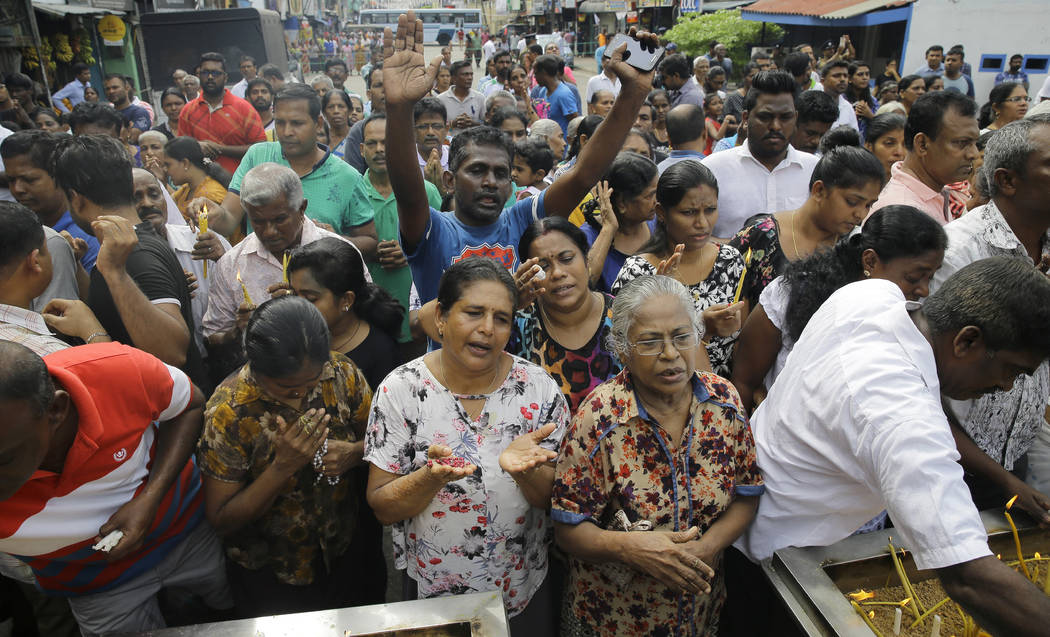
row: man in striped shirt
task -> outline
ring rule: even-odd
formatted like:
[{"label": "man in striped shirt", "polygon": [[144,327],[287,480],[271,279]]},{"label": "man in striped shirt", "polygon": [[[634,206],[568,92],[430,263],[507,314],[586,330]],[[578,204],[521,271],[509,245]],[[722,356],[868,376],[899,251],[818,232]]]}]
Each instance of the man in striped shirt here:
[{"label": "man in striped shirt", "polygon": [[[66,597],[84,635],[142,631],[165,627],[155,595],[163,586],[193,589],[212,609],[232,608],[219,541],[202,519],[199,471],[190,457],[202,428],[204,397],[182,372],[141,351],[115,342],[71,348],[41,358],[20,344],[0,342],[0,441],[0,551],[18,559],[27,568],[14,572],[5,561],[5,574],[34,583],[47,594]],[[123,534],[109,550],[94,547],[117,530]]]},{"label": "man in striped shirt", "polygon": [[241,158],[251,144],[267,140],[259,114],[247,101],[236,96],[225,88],[226,77],[224,56],[217,53],[206,53],[201,56],[199,74],[201,85],[201,94],[184,106],[180,114],[179,133],[198,139],[206,156],[216,161],[231,174],[235,172]]}]

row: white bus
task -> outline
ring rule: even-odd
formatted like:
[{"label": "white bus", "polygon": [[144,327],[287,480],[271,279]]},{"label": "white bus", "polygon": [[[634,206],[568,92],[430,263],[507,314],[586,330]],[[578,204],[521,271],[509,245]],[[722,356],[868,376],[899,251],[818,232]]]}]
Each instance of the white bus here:
[{"label": "white bus", "polygon": [[[479,33],[482,26],[480,9],[469,9],[447,8],[445,9],[415,9],[415,15],[424,23],[424,43],[446,45],[456,40],[457,31],[461,29],[466,33],[472,30]],[[405,11],[398,10],[366,9],[360,12],[360,28],[379,29],[389,27],[396,32],[398,16]]]}]

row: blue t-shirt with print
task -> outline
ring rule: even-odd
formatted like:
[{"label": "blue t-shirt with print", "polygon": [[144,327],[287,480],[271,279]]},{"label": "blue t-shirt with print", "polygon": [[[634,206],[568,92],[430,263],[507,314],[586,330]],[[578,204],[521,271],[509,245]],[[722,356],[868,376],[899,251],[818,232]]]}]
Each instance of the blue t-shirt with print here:
[{"label": "blue t-shirt with print", "polygon": [[422,239],[415,251],[406,255],[421,302],[425,303],[436,298],[441,275],[451,264],[472,256],[483,256],[495,258],[512,272],[518,267],[517,246],[522,235],[530,224],[545,216],[543,191],[539,195],[525,199],[506,209],[494,223],[479,227],[466,225],[456,218],[454,213],[430,209],[430,218]]},{"label": "blue t-shirt with print", "polygon": [[148,111],[144,108],[130,103],[128,106],[118,111],[125,119],[131,123],[132,127],[142,131],[148,131],[151,127],[151,120]]},{"label": "blue t-shirt with print", "polygon": [[561,127],[564,135],[566,135],[569,121],[568,116],[578,112],[576,101],[571,89],[563,81],[547,98],[550,107],[548,114],[548,118],[557,122]]}]

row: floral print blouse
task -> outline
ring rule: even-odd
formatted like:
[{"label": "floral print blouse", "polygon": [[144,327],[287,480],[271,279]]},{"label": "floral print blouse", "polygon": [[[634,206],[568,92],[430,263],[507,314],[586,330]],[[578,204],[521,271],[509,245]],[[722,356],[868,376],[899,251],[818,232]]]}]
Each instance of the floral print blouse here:
[{"label": "floral print blouse", "polygon": [[[696,525],[704,534],[738,496],[759,496],[764,490],[753,439],[735,389],[724,379],[706,372],[695,372],[690,416],[680,441],[673,440],[637,399],[628,369],[596,389],[575,416],[561,447],[552,497],[552,517],[556,522],[572,525],[588,522],[607,529],[618,510],[624,510],[630,522],[650,521],[654,531],[682,531]],[[698,636],[715,634],[726,590],[719,562],[710,566],[716,571],[710,595],[684,595],[649,575],[630,571],[631,579],[621,586],[612,569],[625,569],[626,565],[588,563],[570,556],[570,577],[563,623],[574,634],[610,636]]]},{"label": "floral print blouse", "polygon": [[[203,433],[198,444],[198,463],[203,475],[225,482],[249,483],[258,478],[273,462],[278,434],[277,415],[292,424],[309,409],[323,409],[330,417],[328,440],[357,442],[363,438],[372,394],[359,369],[343,355],[332,352],[318,383],[303,400],[299,410],[269,397],[255,379],[248,363],[221,383],[207,403]],[[344,554],[353,539],[360,503],[358,495],[361,491],[355,471],[344,473],[337,484],[331,485],[308,463],[292,477],[265,514],[223,539],[227,557],[245,568],[253,570],[268,569],[282,582],[295,585],[313,583],[315,558],[320,550],[326,561]]]},{"label": "floral print blouse", "polygon": [[[711,272],[706,279],[693,285],[687,285],[694,301],[695,308],[698,313],[711,306],[731,303],[743,271],[743,258],[737,249],[728,245],[721,245]],[[718,375],[728,378],[730,374],[733,347],[739,332],[728,337],[704,336],[708,343],[707,350],[713,371]],[[620,289],[630,281],[641,276],[656,274],[656,268],[640,254],[628,257],[613,286],[612,294],[617,294]]]},{"label": "floral print blouse", "polygon": [[746,271],[741,297],[749,302],[749,307],[753,309],[758,305],[761,293],[774,279],[782,274],[788,265],[788,260],[780,243],[778,223],[773,215],[762,215],[751,218],[728,244],[733,247],[742,255],[746,255],[751,250],[750,258],[746,264]]},{"label": "floral print blouse", "polygon": [[[365,460],[390,473],[405,475],[426,465],[428,446],[438,444],[452,447],[453,454],[479,467],[472,476],[445,485],[422,513],[393,525],[394,563],[416,581],[420,598],[500,590],[509,616],[520,614],[546,577],[548,547],[553,536],[548,511],[532,507],[512,477],[499,466],[499,455],[514,439],[553,422],[558,427],[541,445],[556,452],[568,424],[568,410],[560,388],[543,369],[515,356],[509,374],[495,391],[485,396],[456,396],[437,381],[421,357],[395,369],[376,390],[366,436]],[[459,399],[486,399],[479,418],[473,421],[462,407]]]},{"label": "floral print blouse", "polygon": [[594,388],[617,374],[622,368],[615,355],[608,348],[608,340],[612,323],[612,296],[603,295],[604,313],[597,330],[583,347],[576,349],[567,349],[552,338],[548,333],[537,302],[516,313],[514,327],[511,338],[506,349],[511,353],[526,359],[544,368],[560,386],[572,414]]}]

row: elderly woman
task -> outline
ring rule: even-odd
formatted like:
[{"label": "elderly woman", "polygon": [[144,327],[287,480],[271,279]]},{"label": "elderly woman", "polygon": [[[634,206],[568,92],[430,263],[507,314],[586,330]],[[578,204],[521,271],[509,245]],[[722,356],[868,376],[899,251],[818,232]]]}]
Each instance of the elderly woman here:
[{"label": "elderly woman", "polygon": [[739,537],[753,518],[763,486],[757,465],[754,443],[735,390],[725,379],[696,369],[704,327],[684,285],[666,276],[643,276],[623,287],[613,304],[612,344],[626,369],[596,389],[577,413],[561,448],[555,476],[552,511],[558,544],[570,555],[570,578],[563,613],[563,635],[707,635],[716,630],[725,593],[721,561],[723,550]]},{"label": "elderly woman", "polygon": [[329,332],[321,313],[305,299],[288,295],[262,303],[249,320],[244,339],[247,363],[226,379],[208,401],[198,457],[203,483],[205,515],[225,543],[230,585],[238,612],[248,617],[346,607],[368,602],[374,582],[361,579],[351,548],[360,506],[360,490],[352,468],[362,463],[364,430],[372,394],[362,374],[349,359],[330,350]]},{"label": "elderly woman", "polygon": [[500,589],[514,634],[555,635],[552,588],[545,583],[550,525],[548,510],[554,474],[551,464],[568,421],[568,410],[559,386],[542,368],[503,352],[510,336],[518,290],[507,269],[490,258],[472,257],[453,264],[442,276],[437,297],[436,321],[443,348],[396,368],[377,389],[366,437],[366,460],[371,463],[367,499],[381,522],[394,525],[395,566],[407,570],[406,597],[411,597],[414,583],[419,599]]}]

